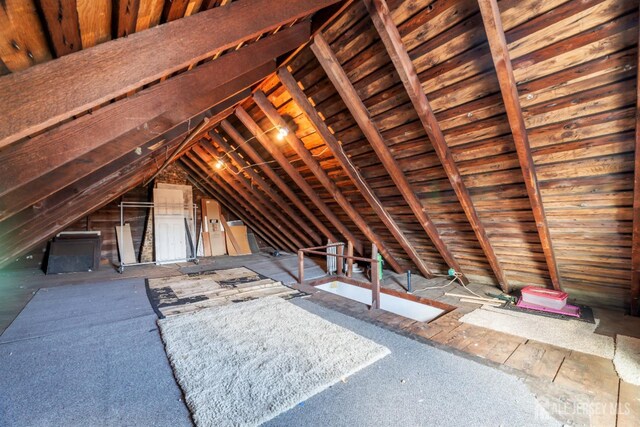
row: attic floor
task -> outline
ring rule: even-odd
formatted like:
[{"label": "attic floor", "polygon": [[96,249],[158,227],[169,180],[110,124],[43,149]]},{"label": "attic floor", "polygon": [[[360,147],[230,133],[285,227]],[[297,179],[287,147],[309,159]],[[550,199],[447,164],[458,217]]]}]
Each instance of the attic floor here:
[{"label": "attic floor", "polygon": [[[478,307],[444,295],[448,289],[422,291],[420,295],[460,307],[428,325],[422,325],[408,319],[385,312],[369,312],[364,305],[330,294],[303,287],[313,295],[301,303],[308,309],[330,318],[336,317],[336,322],[344,322],[345,317],[337,316],[336,311],[369,324],[373,324],[429,346],[464,358],[466,363],[470,360],[497,370],[496,375],[507,374],[521,379],[529,388],[560,421],[576,425],[584,424],[601,425],[634,425],[640,417],[640,388],[623,383],[616,374],[611,361],[460,323],[458,319],[465,313]],[[167,277],[212,268],[229,268],[244,265],[262,274],[287,283],[294,283],[298,259],[289,255],[277,258],[264,254],[241,257],[219,257],[201,260],[201,265],[185,264],[133,267],[126,269],[122,275],[109,268],[104,268],[97,272],[47,276],[36,270],[3,273],[0,277],[0,332],[5,329],[25,305],[37,289],[72,284],[91,283],[129,278]],[[640,332],[638,320],[613,311],[595,309],[593,313],[603,321],[598,333],[609,335],[620,333],[637,337]],[[405,276],[385,273],[384,287],[403,289]],[[415,275],[413,280],[414,290],[443,283],[441,279],[428,280]],[[323,270],[311,260],[307,259],[306,277],[310,278],[322,276]],[[283,423],[298,421],[290,413],[297,413],[304,419],[301,409],[296,408],[279,417]],[[585,406],[601,405],[606,411],[592,411],[591,416],[584,410]],[[376,390],[376,396],[370,396],[375,401],[385,394],[387,390]],[[329,403],[334,399],[331,394],[317,399]],[[472,285],[474,290],[482,292],[482,285]],[[451,376],[451,382],[460,380]],[[484,387],[481,383],[473,387]]]}]

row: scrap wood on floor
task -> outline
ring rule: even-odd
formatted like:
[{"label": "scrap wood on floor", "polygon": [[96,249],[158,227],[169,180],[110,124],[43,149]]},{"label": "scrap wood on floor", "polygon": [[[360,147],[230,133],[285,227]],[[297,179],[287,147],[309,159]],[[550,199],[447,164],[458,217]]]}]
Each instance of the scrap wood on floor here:
[{"label": "scrap wood on floor", "polygon": [[163,317],[200,310],[204,308],[217,306],[269,296],[278,296],[282,298],[291,298],[306,295],[279,282],[259,274],[245,267],[228,269],[204,271],[181,276],[155,279],[148,279],[147,283],[149,296],[151,303],[159,317]]},{"label": "scrap wood on floor", "polygon": [[242,303],[204,309],[197,312],[172,316],[158,321],[167,352],[196,424],[202,426],[259,425],[389,354],[388,349],[277,297],[267,297]]}]

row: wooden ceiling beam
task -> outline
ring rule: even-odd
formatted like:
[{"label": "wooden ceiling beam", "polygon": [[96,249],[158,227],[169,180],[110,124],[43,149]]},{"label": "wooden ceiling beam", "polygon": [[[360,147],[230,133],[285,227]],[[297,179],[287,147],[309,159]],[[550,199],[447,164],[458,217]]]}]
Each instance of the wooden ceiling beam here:
[{"label": "wooden ceiling beam", "polygon": [[184,17],[190,0],[164,0],[163,17],[163,22],[170,22]]},{"label": "wooden ceiling beam", "polygon": [[77,7],[77,0],[37,0],[36,4],[45,22],[49,35],[49,39],[56,57],[60,57],[83,49],[80,33],[79,21]]},{"label": "wooden ceiling beam", "polygon": [[300,0],[287,3],[285,8],[279,0],[234,1],[227,6],[214,8],[167,25],[162,25],[121,38],[15,73],[0,77],[0,146],[2,147],[152,82],[220,52],[238,45],[333,4],[339,0]]},{"label": "wooden ceiling beam", "polygon": [[235,143],[237,147],[241,147],[243,152],[248,156],[258,169],[260,169],[280,190],[293,204],[328,240],[335,242],[339,240],[309,209],[307,206],[267,163],[257,152],[251,145],[247,143],[242,136],[226,119],[221,122],[221,127],[224,131]]},{"label": "wooden ceiling beam", "polygon": [[247,203],[243,197],[238,197],[239,195],[232,186],[215,174],[207,173],[207,165],[191,153],[187,153],[185,156],[195,163],[207,176],[214,184],[215,188],[227,195],[228,200],[232,200],[237,203],[247,212],[251,212],[267,234],[278,243],[278,249],[290,248],[290,243],[286,242],[277,229],[270,224],[265,218],[264,213],[254,208],[251,203]]},{"label": "wooden ceiling beam", "polygon": [[[131,97],[119,101],[31,139],[11,145],[0,151],[0,176],[6,177],[0,186],[0,196],[40,177],[48,172],[105,144],[115,145],[115,140],[120,139],[118,145],[122,151],[134,148],[150,138],[163,133],[201,113],[222,100],[258,82],[275,70],[274,59],[308,39],[310,25],[303,23],[264,38],[253,44],[151,87]],[[47,146],[48,150],[42,150],[42,146]]]},{"label": "wooden ceiling beam", "polygon": [[236,152],[222,136],[215,132],[211,132],[206,136],[212,145],[227,153],[227,154],[235,163],[238,169],[248,174],[251,179],[262,189],[264,193],[270,197],[277,206],[289,215],[289,216],[299,228],[311,238],[316,245],[323,245],[322,237],[308,225],[289,205],[265,179],[243,158]]},{"label": "wooden ceiling beam", "polygon": [[398,29],[394,23],[385,0],[364,0],[365,5],[398,74],[426,133],[438,157],[482,249],[497,280],[502,290],[508,293],[510,289],[508,281],[482,222],[476,210],[471,197],[450,151],[442,131],[420,82],[416,69],[403,43]]},{"label": "wooden ceiling beam", "polygon": [[[239,190],[247,200],[252,202],[254,208],[259,209],[284,238],[285,235],[295,246],[296,250],[302,247],[309,246],[313,244],[312,240],[302,232],[279,210],[273,207],[273,204],[264,197],[243,174],[241,170],[233,170],[229,162],[225,162],[223,167],[219,169],[209,168],[212,172],[217,174],[231,185],[233,181],[240,184]],[[219,159],[219,153],[214,153],[211,144],[205,144],[201,143],[195,146],[192,150],[194,152],[209,165]]]},{"label": "wooden ceiling beam", "polygon": [[353,243],[354,247],[358,253],[363,254],[363,244],[340,220],[333,212],[330,207],[326,205],[296,169],[288,160],[284,154],[277,149],[274,143],[251,117],[242,107],[238,107],[235,113],[236,117],[241,121],[258,142],[284,170],[295,183],[316,206],[321,212],[345,238]]},{"label": "wooden ceiling beam", "polygon": [[336,139],[297,83],[292,74],[286,68],[282,68],[277,72],[280,81],[290,94],[293,100],[313,126],[316,131],[346,173],[376,214],[417,267],[421,274],[428,278],[434,277],[432,273],[420,256],[417,251],[401,230],[393,218],[387,213],[382,204],[364,178],[352,163]]},{"label": "wooden ceiling beam", "polygon": [[250,229],[264,240],[268,244],[275,248],[277,247],[273,240],[258,227],[255,226],[255,220],[250,218],[234,206],[228,203],[226,199],[219,193],[215,191],[211,185],[206,179],[201,177],[197,180],[194,176],[199,177],[195,167],[188,164],[186,159],[182,158],[179,162],[184,169],[187,170],[188,175],[187,178],[191,184],[203,192],[216,200],[229,211],[245,223]]},{"label": "wooden ceiling beam", "polygon": [[[310,170],[323,187],[331,194],[338,204],[369,241],[375,244],[384,258],[396,273],[400,273],[404,270],[389,251],[385,242],[367,223],[343,194],[335,183],[325,172],[320,164],[293,131],[289,130],[285,138],[303,162]],[[287,124],[262,91],[257,91],[253,96],[254,101],[267,117],[273,125],[281,129],[287,128]],[[279,150],[275,146],[273,150]]]},{"label": "wooden ceiling beam", "polygon": [[498,79],[501,92],[524,180],[536,224],[544,255],[553,287],[558,290],[562,289],[561,279],[556,259],[535,169],[525,123],[520,104],[517,86],[512,67],[497,0],[478,0],[478,2]]},{"label": "wooden ceiling beam", "polygon": [[384,139],[374,124],[369,112],[360,98],[333,52],[323,36],[320,34],[315,36],[311,49],[353,117],[379,158],[391,178],[436,249],[450,268],[461,274],[464,282],[469,283],[458,262],[448,248],[423,206],[400,167],[388,148]]},{"label": "wooden ceiling beam", "polygon": [[[635,140],[634,177],[633,212],[632,243],[631,264],[632,273],[630,292],[630,314],[636,316],[640,316],[640,71],[640,54],[637,57],[637,66],[636,70],[638,74],[636,81],[636,117]],[[640,46],[640,25],[639,30],[638,46]]]}]

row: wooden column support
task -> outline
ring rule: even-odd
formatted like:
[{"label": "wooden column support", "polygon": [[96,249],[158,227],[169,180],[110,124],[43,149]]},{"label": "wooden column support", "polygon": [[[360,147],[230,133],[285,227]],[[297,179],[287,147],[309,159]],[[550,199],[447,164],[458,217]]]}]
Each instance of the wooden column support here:
[{"label": "wooden column support", "polygon": [[352,240],[357,251],[361,254],[363,249],[362,242],[358,239],[353,234],[338,218],[332,211],[320,198],[312,188],[299,173],[294,166],[290,164],[288,160],[278,149],[274,147],[274,143],[264,134],[264,132],[242,107],[238,107],[235,114],[257,140],[269,153],[285,171],[305,194],[318,208],[322,213],[336,228],[347,240]]},{"label": "wooden column support", "polygon": [[291,96],[293,100],[313,126],[320,137],[330,150],[343,169],[379,218],[385,225],[421,273],[427,278],[431,278],[432,274],[428,267],[392,217],[388,214],[379,200],[364,178],[351,162],[339,143],[329,129],[297,83],[292,74],[282,67],[278,72],[279,79]]},{"label": "wooden column support", "polygon": [[551,237],[536,174],[525,124],[519,100],[518,92],[506,41],[497,0],[478,0],[483,21],[499,83],[518,158],[537,228],[552,284],[554,288],[558,290],[562,288],[560,274],[556,260]]},{"label": "wooden column support", "polygon": [[509,284],[484,227],[474,206],[473,202],[447,144],[439,124],[425,94],[413,63],[403,43],[399,32],[393,21],[385,0],[365,0],[364,2],[370,14],[371,18],[396,69],[425,131],[428,136],[468,220],[503,292],[509,292]]},{"label": "wooden column support", "polygon": [[372,253],[371,258],[375,261],[372,261],[371,266],[371,272],[372,294],[372,300],[371,309],[380,309],[380,280],[378,254],[378,249],[374,243],[372,246]]},{"label": "wooden column support", "polygon": [[[321,35],[317,35],[311,48],[319,62],[327,74],[361,130],[369,142],[420,224],[429,237],[434,246],[448,265],[456,271],[463,274],[461,267],[440,236],[438,231],[426,212],[421,202],[411,187],[409,182],[391,153],[379,131],[373,123],[369,113],[327,42]],[[462,280],[468,284],[468,279],[463,275]]]},{"label": "wooden column support", "polygon": [[[289,144],[322,185],[332,196],[353,222],[371,242],[376,244],[380,249],[383,256],[389,263],[392,268],[398,273],[404,270],[389,252],[384,242],[372,229],[342,193],[336,184],[326,173],[322,168],[320,164],[313,156],[294,132],[289,131],[285,138]],[[254,101],[267,117],[273,125],[279,128],[286,128],[287,124],[262,91],[257,91],[253,96]]]}]

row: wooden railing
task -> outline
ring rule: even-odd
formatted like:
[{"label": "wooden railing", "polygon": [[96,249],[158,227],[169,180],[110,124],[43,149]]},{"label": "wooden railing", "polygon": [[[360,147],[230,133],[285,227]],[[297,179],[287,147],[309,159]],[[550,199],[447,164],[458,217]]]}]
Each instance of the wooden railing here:
[{"label": "wooden railing", "polygon": [[[299,249],[298,252],[298,284],[304,284],[304,254],[336,257],[336,273],[335,278],[343,277],[352,278],[353,272],[353,261],[359,261],[371,264],[371,279],[370,283],[372,292],[372,299],[371,308],[380,309],[380,278],[379,269],[378,250],[375,244],[372,245],[372,258],[357,257],[353,255],[353,244],[349,241],[346,245],[348,254],[344,254],[345,243],[341,242],[321,246]],[[336,253],[330,253],[327,249],[332,247],[336,247]],[[344,272],[343,266],[345,258],[347,262],[346,272]]]}]

